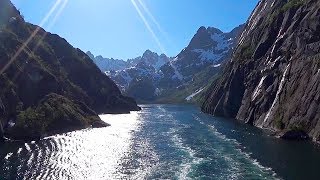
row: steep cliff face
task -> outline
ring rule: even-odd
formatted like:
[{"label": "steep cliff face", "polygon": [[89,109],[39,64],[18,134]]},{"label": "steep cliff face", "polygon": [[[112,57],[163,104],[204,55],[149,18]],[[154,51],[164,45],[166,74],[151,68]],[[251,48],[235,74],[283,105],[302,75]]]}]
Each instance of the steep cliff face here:
[{"label": "steep cliff face", "polygon": [[123,96],[113,81],[102,73],[88,56],[80,50],[74,48],[65,40],[57,35],[46,32],[41,28],[25,22],[19,13],[9,0],[0,0],[0,121],[3,127],[0,127],[1,133],[0,135],[4,133],[7,137],[21,139],[32,139],[56,133],[89,127],[90,125],[97,126],[104,124],[95,113],[123,113],[132,110],[140,110],[133,99]]},{"label": "steep cliff face", "polygon": [[316,0],[261,0],[255,9],[247,23],[236,48],[231,61],[226,67],[222,76],[218,81],[214,82],[207,93],[206,100],[202,107],[202,111],[219,116],[233,117],[244,122],[263,128],[271,129],[275,131],[280,132],[286,137],[290,138],[294,132],[302,134],[306,133],[316,141],[320,140],[320,77],[320,1]]}]

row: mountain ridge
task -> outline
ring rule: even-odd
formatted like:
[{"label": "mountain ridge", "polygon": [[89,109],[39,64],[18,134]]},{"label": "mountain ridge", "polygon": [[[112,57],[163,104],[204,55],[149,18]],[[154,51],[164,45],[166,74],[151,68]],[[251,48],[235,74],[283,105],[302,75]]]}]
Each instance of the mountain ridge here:
[{"label": "mountain ridge", "polygon": [[23,140],[38,139],[45,136],[91,127],[107,126],[107,124],[98,117],[97,113],[127,113],[133,110],[140,110],[134,99],[123,96],[113,81],[102,73],[88,56],[79,49],[73,47],[64,39],[55,34],[48,33],[40,27],[25,22],[20,13],[9,0],[1,0],[0,5],[0,83],[0,136],[18,140]]},{"label": "mountain ridge", "polygon": [[[140,102],[147,103],[189,102],[193,99],[205,89],[207,78],[211,79],[213,77],[219,72],[222,64],[229,59],[235,43],[239,35],[243,28],[242,24],[229,32],[225,33],[216,28],[210,27],[200,27],[190,42],[176,57],[170,58],[163,54],[160,55],[149,50],[146,50],[142,56],[127,61],[127,65],[118,70],[108,70],[108,68],[99,68],[114,80],[122,91],[130,96],[137,98]],[[148,86],[151,90],[147,92],[143,91],[143,86]],[[194,79],[192,75],[199,76],[199,78]],[[89,53],[88,53],[91,57],[95,57]],[[111,60],[106,58],[106,62]]]}]

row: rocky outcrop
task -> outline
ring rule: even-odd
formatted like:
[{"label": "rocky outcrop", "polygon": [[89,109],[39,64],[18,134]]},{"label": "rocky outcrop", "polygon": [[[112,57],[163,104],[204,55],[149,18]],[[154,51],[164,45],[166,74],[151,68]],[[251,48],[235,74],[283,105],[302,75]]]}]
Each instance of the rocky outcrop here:
[{"label": "rocky outcrop", "polygon": [[242,34],[231,61],[225,69],[221,77],[213,83],[209,91],[207,91],[206,100],[202,106],[202,111],[219,116],[232,117],[244,122],[263,128],[271,129],[277,132],[304,132],[317,141],[320,139],[320,90],[320,65],[319,61],[320,57],[320,2],[316,0],[261,0],[250,17]]},{"label": "rocky outcrop", "polygon": [[105,127],[109,125],[101,120],[100,119],[97,114],[86,105],[82,102],[78,101],[72,101],[68,99],[63,96],[56,94],[49,94],[42,99],[38,104],[33,107],[30,107],[25,110],[20,112],[15,120],[11,120],[8,125],[6,136],[11,139],[28,140],[39,139],[44,136],[47,136],[71,131],[78,130],[92,126],[98,127]]},{"label": "rocky outcrop", "polygon": [[283,131],[279,136],[279,138],[287,140],[308,140],[309,138],[309,136],[305,131],[301,130],[286,130],[288,131]]},{"label": "rocky outcrop", "polygon": [[51,34],[45,31],[40,27],[27,23],[9,0],[1,0],[0,3],[0,114],[0,121],[3,127],[0,133],[14,139],[35,139],[44,136],[88,127],[92,125],[97,126],[107,125],[98,118],[97,113],[127,113],[131,111],[140,109],[137,105],[134,99],[123,96],[113,81],[102,73],[88,56],[80,50],[74,48],[64,39],[55,34]]}]

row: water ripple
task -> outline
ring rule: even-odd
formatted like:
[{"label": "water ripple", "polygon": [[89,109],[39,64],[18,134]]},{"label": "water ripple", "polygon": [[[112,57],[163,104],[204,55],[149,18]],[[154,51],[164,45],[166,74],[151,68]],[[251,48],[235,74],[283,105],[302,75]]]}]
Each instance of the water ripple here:
[{"label": "water ripple", "polygon": [[5,150],[1,149],[1,172],[5,179],[73,179],[77,180],[88,179],[98,180],[103,179],[274,179],[279,178],[273,169],[262,165],[257,159],[253,158],[251,153],[244,143],[232,137],[239,134],[255,137],[255,133],[249,132],[244,133],[238,128],[229,128],[230,134],[220,130],[226,126],[223,122],[219,123],[213,118],[202,114],[195,108],[191,106],[156,105],[146,105],[141,112],[135,112],[125,115],[100,115],[101,119],[109,123],[111,127],[96,129],[88,129],[49,137],[37,142],[8,145]]}]

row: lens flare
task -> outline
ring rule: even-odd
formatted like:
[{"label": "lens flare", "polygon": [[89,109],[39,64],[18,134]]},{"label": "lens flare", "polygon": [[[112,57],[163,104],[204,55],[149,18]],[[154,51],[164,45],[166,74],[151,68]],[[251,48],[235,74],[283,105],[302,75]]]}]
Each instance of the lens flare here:
[{"label": "lens flare", "polygon": [[69,1],[70,0],[64,0],[63,4],[62,4],[55,15],[47,28],[47,29],[51,29],[59,18],[60,18],[61,14],[65,8],[67,4]]},{"label": "lens flare", "polygon": [[154,32],[149,23],[138,6],[135,1],[136,0],[131,0],[131,2],[136,10],[140,17],[144,23],[146,27],[151,34],[153,38],[162,52],[162,53],[166,54],[166,52],[162,45],[160,41]]},{"label": "lens flare", "polygon": [[57,0],[50,10],[46,15],[39,25],[30,36],[22,45],[14,55],[5,66],[1,69],[0,70],[0,75],[4,73],[17,58],[25,49],[31,41],[41,29],[41,25],[42,26],[47,22],[50,17],[58,7],[61,4],[62,0]]},{"label": "lens flare", "polygon": [[163,36],[166,40],[168,42],[171,44],[173,44],[170,38],[169,37],[169,36],[163,29],[159,23],[150,11],[148,7],[141,1],[143,0],[138,0],[138,2],[149,17],[156,26],[158,30]]},{"label": "lens flare", "polygon": [[[63,5],[62,3],[58,10],[56,14],[53,19],[47,27],[47,29],[50,29],[55,23],[60,16],[65,7],[68,2],[68,0],[64,0]],[[43,41],[43,40],[46,36],[48,33],[49,32],[45,32],[41,37],[38,42],[36,46],[32,49],[32,52],[35,52],[40,46]],[[21,73],[23,71],[20,71],[16,73],[15,76],[14,76],[12,81],[15,82],[15,81]],[[25,67],[28,63],[29,59],[28,59],[25,64],[21,67],[21,70],[25,68]]]}]

